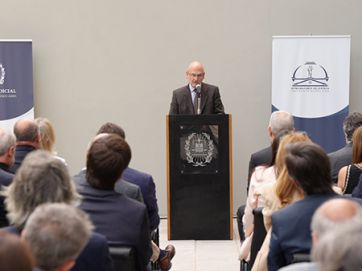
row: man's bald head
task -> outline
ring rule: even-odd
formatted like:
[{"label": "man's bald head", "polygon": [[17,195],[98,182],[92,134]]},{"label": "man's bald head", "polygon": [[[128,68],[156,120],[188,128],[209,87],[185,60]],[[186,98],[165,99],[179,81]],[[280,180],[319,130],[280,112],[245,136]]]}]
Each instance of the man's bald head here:
[{"label": "man's bald head", "polygon": [[190,85],[194,88],[198,85],[201,84],[204,78],[205,74],[204,67],[201,63],[197,61],[194,61],[190,63],[186,71],[186,76],[188,81]]},{"label": "man's bald head", "polygon": [[318,238],[322,235],[331,230],[337,227],[343,226],[344,224],[349,223],[355,220],[358,220],[362,221],[362,207],[355,201],[342,198],[334,199],[328,201],[323,204],[318,208],[313,216],[311,226],[313,237],[314,239]]},{"label": "man's bald head", "polygon": [[14,128],[14,133],[16,137],[16,141],[19,142],[31,142],[37,144],[39,144],[40,139],[39,130],[38,126],[34,120],[30,119],[20,119],[15,123]]}]

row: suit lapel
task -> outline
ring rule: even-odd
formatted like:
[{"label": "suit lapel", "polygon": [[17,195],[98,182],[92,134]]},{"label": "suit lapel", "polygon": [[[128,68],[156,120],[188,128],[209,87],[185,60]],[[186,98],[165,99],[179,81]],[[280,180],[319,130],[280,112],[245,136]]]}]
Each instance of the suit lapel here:
[{"label": "suit lapel", "polygon": [[183,98],[185,102],[185,103],[187,106],[187,111],[191,114],[195,114],[194,110],[194,106],[193,105],[191,93],[188,84],[185,88],[184,94],[184,98]]},{"label": "suit lapel", "polygon": [[201,113],[201,115],[203,111],[206,104],[208,98],[206,86],[203,83],[201,86],[201,106],[200,104]]}]

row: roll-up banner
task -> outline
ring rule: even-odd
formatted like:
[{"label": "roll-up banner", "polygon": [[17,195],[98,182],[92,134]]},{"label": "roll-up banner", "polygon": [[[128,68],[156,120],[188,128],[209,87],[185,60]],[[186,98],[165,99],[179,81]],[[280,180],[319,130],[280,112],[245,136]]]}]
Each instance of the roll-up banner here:
[{"label": "roll-up banner", "polygon": [[11,130],[14,124],[19,118],[34,118],[33,87],[33,74],[32,51],[32,40],[0,40],[0,128]]},{"label": "roll-up banner", "polygon": [[349,114],[349,88],[350,66],[350,36],[274,36],[272,43],[272,111],[283,110],[290,112],[294,117],[296,130],[306,131],[313,141],[323,147],[326,152],[333,152],[346,144],[342,126],[344,118]]}]

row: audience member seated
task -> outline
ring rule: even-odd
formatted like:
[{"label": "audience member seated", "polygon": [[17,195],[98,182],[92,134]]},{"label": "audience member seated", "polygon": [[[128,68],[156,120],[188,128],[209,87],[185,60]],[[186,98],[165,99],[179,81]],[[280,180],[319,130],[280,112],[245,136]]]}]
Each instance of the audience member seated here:
[{"label": "audience member seated", "polygon": [[319,267],[319,271],[361,270],[362,262],[361,252],[362,250],[362,233],[361,220],[357,223],[346,223],[343,227],[339,227],[323,235],[315,246],[312,251],[312,259],[317,262]]},{"label": "audience member seated", "polygon": [[[15,160],[14,153],[15,155],[15,137],[10,133],[4,130],[0,129],[0,188],[9,186],[13,179],[14,175],[10,170],[10,168],[13,164]],[[6,216],[6,210],[4,204],[4,197],[0,196],[0,227],[4,227],[9,225],[8,220]]]},{"label": "audience member seated", "polygon": [[341,189],[343,194],[352,194],[353,190],[357,185],[362,171],[362,126],[357,128],[354,133],[352,139],[353,144],[352,149],[352,164],[351,164],[340,169],[338,176],[338,185]]},{"label": "audience member seated", "polygon": [[40,135],[40,148],[44,150],[48,151],[54,155],[54,156],[62,161],[66,164],[66,162],[64,158],[58,156],[55,147],[55,131],[50,121],[46,118],[36,118],[35,121],[37,124],[39,129]]},{"label": "audience member seated", "polygon": [[138,261],[138,266],[140,270],[146,270],[152,253],[148,219],[147,212],[145,205],[114,191],[115,184],[128,164],[131,158],[131,151],[127,142],[117,135],[113,134],[98,134],[91,144],[87,154],[86,169],[86,184],[77,190],[84,197],[80,206],[89,215],[95,227],[95,231],[106,236],[109,242],[134,246]]},{"label": "audience member seated", "polygon": [[40,148],[40,135],[38,127],[34,120],[28,119],[20,119],[15,123],[14,128],[14,132],[16,140],[15,163],[11,166],[10,171],[14,173],[16,172],[22,163],[27,154],[35,150]]},{"label": "audience member seated", "polygon": [[328,157],[321,147],[315,144],[307,142],[299,142],[297,143],[291,143],[286,146],[285,153],[285,164],[291,181],[296,183],[296,185],[301,187],[304,193],[304,198],[291,204],[288,206],[277,211],[272,214],[272,228],[268,258],[268,270],[273,271],[291,263],[293,254],[298,253],[310,253],[311,245],[311,234],[310,225],[312,216],[317,208],[324,202],[332,198],[337,196],[332,187],[332,181],[330,171],[330,163]]},{"label": "audience member seated", "polygon": [[358,127],[362,126],[362,114],[355,112],[348,115],[345,119],[343,123],[343,130],[345,135],[346,141],[346,145],[342,148],[334,152],[328,154],[330,161],[331,165],[331,169],[332,179],[334,183],[337,183],[339,170],[343,167],[352,164],[352,137],[354,132]]},{"label": "audience member seated", "polygon": [[[48,152],[41,150],[37,150],[27,155],[9,187],[3,192],[6,198],[5,202],[8,213],[8,218],[11,226],[5,229],[10,232],[17,234],[21,233],[27,220],[36,207],[44,203],[63,203],[74,206],[78,204],[80,200],[80,196],[76,191],[65,164],[53,156]],[[108,271],[112,270],[112,265],[106,238],[99,234],[93,233],[85,248],[77,259],[75,266],[70,270],[75,271]]]},{"label": "audience member seated", "polygon": [[[318,248],[316,252],[318,246],[319,240],[323,240],[324,235],[332,233],[333,235],[336,230],[340,229],[344,231],[344,235],[347,236],[348,234],[347,226],[352,224],[361,227],[362,223],[362,207],[357,202],[347,199],[340,198],[329,200],[321,205],[316,211],[313,216],[311,224],[312,238],[312,253],[314,261],[310,262],[292,264],[279,270],[288,271],[319,270],[321,270],[320,262],[325,267],[325,262],[322,263],[324,257],[314,254],[325,253]],[[343,270],[357,270],[355,269],[341,269]],[[353,242],[345,244],[351,245]],[[339,254],[335,252],[336,257]],[[344,239],[343,236],[340,240]],[[336,270],[341,270],[339,269],[333,269]]]},{"label": "audience member seated", "polygon": [[[280,134],[284,131],[290,131],[294,130],[294,121],[293,116],[289,113],[285,111],[276,111],[271,114],[268,127],[267,129],[270,140],[272,142],[276,135]],[[263,149],[252,154],[250,158],[249,165],[247,185],[247,191],[248,193],[250,181],[252,174],[257,166],[261,166],[270,165],[272,161],[273,156],[272,149],[271,145]],[[242,222],[242,218],[244,214],[245,205],[243,205],[238,208],[237,213],[237,220],[240,240],[244,240],[245,237]]]},{"label": "audience member seated", "polygon": [[29,217],[21,236],[28,242],[34,257],[37,267],[43,271],[68,271],[75,265],[75,261],[89,240],[93,226],[85,213],[78,208],[62,203],[49,203],[38,206]]},{"label": "audience member seated", "polygon": [[296,184],[290,180],[284,161],[285,155],[285,148],[287,144],[298,142],[310,142],[309,136],[302,132],[291,132],[281,137],[276,158],[275,166],[278,173],[277,182],[264,185],[261,190],[261,196],[266,201],[263,209],[264,223],[267,233],[267,234],[254,262],[252,270],[259,270],[257,271],[267,270],[267,258],[269,250],[271,230],[271,217],[272,213],[304,197],[304,192]]},{"label": "audience member seated", "polygon": [[26,242],[20,239],[20,237],[2,230],[0,233],[0,271],[32,271],[34,266],[33,258],[29,247]]},{"label": "audience member seated", "polygon": [[262,189],[265,184],[270,183],[275,183],[277,168],[274,166],[275,162],[276,153],[278,148],[280,136],[278,136],[273,139],[272,146],[272,159],[270,165],[261,166],[257,166],[251,177],[247,200],[246,201],[245,209],[242,221],[245,239],[242,244],[239,259],[249,261],[250,255],[250,250],[253,237],[254,228],[254,224],[253,209],[264,206],[264,199],[261,194]]},{"label": "audience member seated", "polygon": [[[144,202],[147,208],[148,216],[150,224],[151,237],[153,233],[154,235],[159,225],[160,219],[158,213],[158,209],[155,184],[151,175],[134,169],[129,167],[128,167],[123,171],[121,179],[116,182],[115,189],[116,192],[122,192],[122,187],[127,181],[134,184],[140,186]],[[166,246],[165,250],[160,250],[156,244],[152,241],[152,247],[153,253],[151,259],[152,263],[153,262],[157,261],[159,265],[162,270],[166,270],[169,266],[171,261],[175,254],[175,250],[174,246],[170,244]],[[106,133],[111,134],[116,134],[125,140],[125,133],[123,129],[116,124],[108,122],[102,125],[96,134]]]}]

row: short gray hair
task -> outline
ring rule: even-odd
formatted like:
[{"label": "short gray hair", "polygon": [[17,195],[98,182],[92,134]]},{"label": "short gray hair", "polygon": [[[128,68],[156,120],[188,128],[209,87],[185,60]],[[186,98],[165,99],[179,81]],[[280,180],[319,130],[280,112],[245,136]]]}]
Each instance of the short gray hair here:
[{"label": "short gray hair", "polygon": [[0,156],[4,155],[8,150],[10,147],[15,146],[16,142],[15,136],[13,134],[2,129],[0,129]]},{"label": "short gray hair", "polygon": [[362,265],[361,250],[362,252],[362,233],[361,220],[350,223],[346,223],[341,227],[335,228],[322,236],[313,247],[312,252],[312,259],[319,263],[319,271],[339,271],[360,270]]},{"label": "short gray hair", "polygon": [[276,135],[282,132],[283,131],[292,131],[294,128],[294,121],[293,117],[289,112],[283,111],[275,111],[271,114],[270,118],[269,125],[273,134]]},{"label": "short gray hair", "polygon": [[8,213],[8,218],[11,223],[19,227],[23,226],[30,215],[38,205],[49,202],[61,202],[73,205],[78,204],[80,197],[76,190],[67,168],[63,162],[46,151],[40,150],[31,152],[27,155],[14,177],[13,181],[7,189],[2,193],[6,197],[5,202]]},{"label": "short gray hair", "polygon": [[90,237],[93,226],[88,217],[84,212],[77,208],[63,203],[49,203],[38,206],[30,216],[24,229],[24,238],[29,244],[31,248],[38,267],[42,270],[47,271],[55,271],[64,264],[67,260],[75,260],[85,246]]}]

